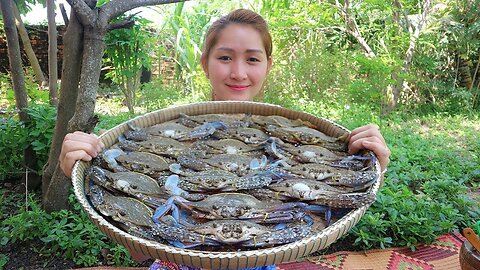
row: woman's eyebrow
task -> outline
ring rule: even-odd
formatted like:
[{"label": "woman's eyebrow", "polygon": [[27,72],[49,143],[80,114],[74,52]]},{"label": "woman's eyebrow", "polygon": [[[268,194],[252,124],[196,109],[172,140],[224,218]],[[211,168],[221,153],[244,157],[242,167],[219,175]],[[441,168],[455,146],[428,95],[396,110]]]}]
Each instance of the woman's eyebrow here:
[{"label": "woman's eyebrow", "polygon": [[[264,51],[260,49],[247,49],[246,52],[249,53],[264,53]],[[220,47],[215,50],[218,50],[232,52],[234,51],[234,49],[226,47]]]}]

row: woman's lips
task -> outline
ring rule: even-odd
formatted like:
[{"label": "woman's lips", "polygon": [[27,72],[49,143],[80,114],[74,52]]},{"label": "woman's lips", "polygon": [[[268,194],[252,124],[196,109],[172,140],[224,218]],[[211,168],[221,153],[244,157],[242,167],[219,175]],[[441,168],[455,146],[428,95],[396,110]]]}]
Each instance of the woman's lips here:
[{"label": "woman's lips", "polygon": [[234,91],[243,91],[247,90],[248,86],[249,85],[228,85],[228,87]]}]

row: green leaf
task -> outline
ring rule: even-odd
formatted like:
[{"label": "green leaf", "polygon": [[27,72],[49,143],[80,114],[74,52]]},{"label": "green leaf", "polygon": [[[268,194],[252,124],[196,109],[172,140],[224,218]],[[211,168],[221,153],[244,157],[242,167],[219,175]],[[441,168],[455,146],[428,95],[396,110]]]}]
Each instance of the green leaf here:
[{"label": "green leaf", "polygon": [[98,8],[106,4],[112,0],[97,0],[97,2],[96,7]]}]

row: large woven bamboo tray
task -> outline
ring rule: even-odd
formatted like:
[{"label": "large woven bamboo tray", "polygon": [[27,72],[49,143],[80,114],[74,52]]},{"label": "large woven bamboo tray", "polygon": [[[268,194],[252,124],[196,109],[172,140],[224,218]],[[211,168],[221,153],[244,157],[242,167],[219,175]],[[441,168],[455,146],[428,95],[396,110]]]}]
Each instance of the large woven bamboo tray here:
[{"label": "large woven bamboo tray", "polygon": [[[254,250],[233,252],[216,252],[182,249],[141,238],[131,235],[111,224],[96,211],[86,197],[84,175],[85,171],[91,164],[81,161],[74,166],[72,178],[75,195],[92,222],[111,239],[127,248],[155,258],[169,261],[179,264],[210,269],[230,269],[256,267],[281,263],[295,260],[327,247],[349,231],[360,220],[369,206],[365,206],[353,210],[323,230],[309,237],[292,243],[274,247]],[[326,119],[314,116],[310,114],[287,109],[279,106],[253,102],[241,102],[227,101],[225,102],[208,102],[177,106],[156,111],[134,118],[131,122],[138,127],[147,127],[177,118],[181,112],[190,115],[196,115],[216,113],[237,114],[249,113],[259,115],[278,115],[293,119],[299,119],[306,120],[317,126],[319,130],[328,135],[337,137],[349,131],[345,128]],[[127,124],[123,123],[109,130],[100,137],[105,146],[109,147],[117,141],[118,136],[128,129]],[[380,184],[380,166],[377,160],[375,167],[378,176],[376,181],[370,188],[369,192],[377,194]]]}]

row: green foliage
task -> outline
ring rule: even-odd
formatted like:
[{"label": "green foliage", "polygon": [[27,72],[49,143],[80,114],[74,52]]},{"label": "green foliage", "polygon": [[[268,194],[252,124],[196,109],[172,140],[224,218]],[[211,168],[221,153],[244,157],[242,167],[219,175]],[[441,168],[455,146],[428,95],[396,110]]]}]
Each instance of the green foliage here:
[{"label": "green foliage", "polygon": [[[376,201],[351,232],[356,238],[356,245],[365,249],[387,246],[408,246],[412,248],[419,243],[430,243],[439,235],[473,225],[476,220],[480,218],[479,204],[466,195],[467,186],[474,186],[478,179],[478,165],[480,161],[480,140],[477,135],[476,127],[479,119],[478,115],[470,117],[441,115],[407,116],[402,114],[403,119],[393,116],[382,131],[391,148],[392,154],[385,186],[381,189]],[[386,237],[392,237],[391,243],[380,241]],[[386,231],[378,229],[379,226],[386,226]]]},{"label": "green foliage", "polygon": [[[416,195],[405,186],[386,185],[377,196],[377,200],[357,225],[352,229],[352,233],[357,236],[354,245],[360,245],[365,249],[375,248],[379,247],[383,248],[393,246],[407,246],[413,249],[420,243],[432,243],[438,235],[450,232],[458,226],[456,224],[459,220],[459,211],[444,201],[440,200],[431,200],[424,197],[419,197]],[[455,190],[455,195],[460,190]]]},{"label": "green foliage", "polygon": [[24,173],[24,172],[19,165],[22,164],[23,158],[23,151],[26,147],[27,143],[27,137],[28,131],[23,124],[11,117],[0,122],[0,150],[2,154],[0,157],[0,162],[3,166],[0,166],[0,180],[3,180],[7,178],[12,176],[17,175]]},{"label": "green foliage", "polygon": [[56,108],[48,105],[35,105],[32,107],[27,109],[27,112],[30,118],[30,122],[29,122],[27,127],[29,131],[28,134],[28,141],[37,155],[37,171],[41,173],[44,164],[47,162],[54,131],[56,118]]},{"label": "green foliage", "polygon": [[204,37],[213,17],[218,16],[218,10],[211,5],[211,3],[201,2],[191,8],[193,9],[186,12],[183,2],[176,4],[173,12],[165,21],[165,25],[162,27],[168,36],[163,45],[168,48],[172,48],[173,52],[167,49],[161,57],[168,59],[172,59],[175,63],[175,79],[184,81],[188,91],[194,91],[196,88],[194,84],[194,77],[199,75],[203,76],[203,72],[201,72],[200,63],[201,49]]},{"label": "green foliage", "polygon": [[183,104],[194,102],[205,101],[210,99],[209,93],[200,90],[201,89],[208,89],[208,87],[197,87],[199,91],[187,91],[183,86],[183,84],[174,84],[166,85],[159,81],[153,81],[144,85],[142,91],[142,95],[139,102],[143,106],[149,111],[157,110],[163,108],[174,105]]},{"label": "green foliage", "polygon": [[[107,33],[105,40],[107,47],[105,53],[107,57],[105,61],[110,65],[109,70],[105,77],[112,79],[112,81],[120,87],[126,99],[127,106],[133,114],[136,101],[136,94],[140,85],[140,75],[142,68],[151,69],[154,44],[153,34],[147,29],[147,25],[151,22],[145,19],[133,17],[129,19],[135,23],[131,28],[116,29]],[[123,16],[116,19],[117,22],[127,19]]]},{"label": "green foliage", "polygon": [[97,9],[98,8],[101,7],[106,4],[110,2],[110,0],[98,0],[96,4]]},{"label": "green foliage", "polygon": [[[33,70],[28,66],[25,70],[24,82],[27,94],[27,98],[28,102],[35,103],[48,103],[49,99],[49,92],[44,90],[39,89],[38,85],[35,81]],[[14,93],[10,78],[10,74],[0,74],[0,99],[4,99],[8,108],[15,108],[15,93]]]},{"label": "green foliage", "polygon": [[2,254],[0,254],[0,269],[4,269],[3,268],[7,263],[9,259],[6,255]]},{"label": "green foliage", "polygon": [[0,222],[0,234],[1,244],[5,245],[10,242],[23,241],[27,241],[33,239],[40,239],[46,245],[35,251],[44,256],[57,256],[73,260],[77,265],[88,266],[92,266],[97,265],[103,259],[102,252],[107,252],[110,263],[120,266],[133,265],[134,263],[125,248],[109,242],[105,235],[94,225],[82,211],[80,206],[72,194],[68,199],[73,205],[74,211],[64,210],[49,214],[42,210],[38,202],[33,196],[29,196],[26,205],[19,208],[18,212],[6,218]]},{"label": "green foliage", "polygon": [[1,165],[0,170],[0,181],[10,177],[17,177],[25,172],[23,166],[23,152],[28,146],[32,147],[38,158],[36,170],[39,174],[48,158],[56,117],[56,108],[46,105],[36,105],[26,110],[31,120],[29,123],[25,124],[18,121],[15,116],[10,116],[6,119],[0,122],[0,150],[3,154],[0,158]]}]

